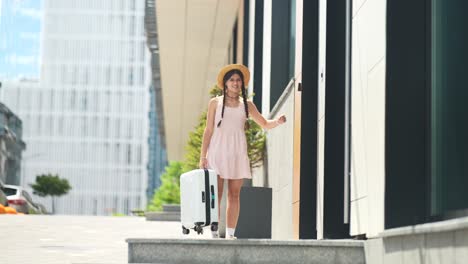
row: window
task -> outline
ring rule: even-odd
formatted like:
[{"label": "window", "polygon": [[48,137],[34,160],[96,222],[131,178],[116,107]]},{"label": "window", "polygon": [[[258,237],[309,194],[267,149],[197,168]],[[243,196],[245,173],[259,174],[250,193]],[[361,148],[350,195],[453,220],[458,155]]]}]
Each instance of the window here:
[{"label": "window", "polygon": [[[82,70],[81,80],[81,84],[85,85],[89,84],[89,67],[83,67]],[[85,56],[85,55],[84,51],[82,55]]]},{"label": "window", "polygon": [[41,134],[44,135],[50,135],[52,133],[51,128],[51,117],[49,116],[43,116],[43,119],[44,123],[42,127],[43,130]]},{"label": "window", "polygon": [[117,85],[122,85],[122,69],[121,67],[117,67],[114,72],[114,84]]},{"label": "window", "polygon": [[110,133],[110,118],[108,117],[105,118],[104,129],[105,137],[108,138],[111,136]]},{"label": "window", "polygon": [[468,44],[468,36],[465,31],[468,20],[465,11],[468,7],[467,1],[454,1],[432,0],[432,85],[431,90],[432,96],[431,131],[432,171],[431,214],[436,215],[445,214],[456,210],[468,209],[468,193],[466,189],[468,185],[468,168],[466,164],[468,157],[468,129],[466,101],[468,94],[466,87],[465,69],[468,58],[468,52],[466,48]]},{"label": "window", "polygon": [[129,166],[132,162],[132,149],[130,144],[127,144],[126,149],[126,161]]},{"label": "window", "polygon": [[105,71],[104,77],[105,81],[105,84],[106,86],[110,86],[111,82],[111,68],[110,66],[106,66]]},{"label": "window", "polygon": [[427,117],[424,111],[427,107],[426,63],[426,10],[425,3],[429,0],[416,0],[411,2],[401,0],[387,2],[386,84],[385,109],[385,228],[390,228],[421,223],[427,221],[427,202],[425,196],[427,185],[427,177],[430,173],[427,169],[426,144],[425,139],[428,129],[425,121]]},{"label": "window", "polygon": [[136,61],[135,60],[135,46],[136,46],[134,41],[130,41],[127,43],[128,51],[129,61],[132,62]]},{"label": "window", "polygon": [[119,108],[119,104],[118,103],[119,97],[118,92],[113,92],[111,95],[111,111],[115,113],[118,112]]},{"label": "window", "polygon": [[42,121],[43,117],[39,116],[37,118],[37,124],[36,133],[39,135],[41,135],[42,129]]},{"label": "window", "polygon": [[126,137],[127,139],[131,139],[133,137],[133,133],[131,132],[133,132],[132,121],[128,119],[124,121],[128,124],[126,124]]},{"label": "window", "polygon": [[290,0],[286,1],[282,0],[272,0],[272,17],[276,19],[272,19],[271,52],[271,72],[270,109],[272,109],[281,95],[294,74],[295,42],[295,0]]},{"label": "window", "polygon": [[135,34],[135,15],[131,15],[130,18],[129,25],[128,25],[129,27],[129,31],[128,29],[129,36],[134,36]]},{"label": "window", "polygon": [[145,69],[144,67],[140,67],[139,70],[139,81],[138,85],[143,86],[145,83]]},{"label": "window", "polygon": [[117,0],[119,4],[118,7],[119,11],[121,12],[125,10],[125,0]]},{"label": "window", "polygon": [[147,43],[143,41],[141,42],[140,43],[140,60],[143,61],[145,60],[146,46],[147,48],[146,44]]},{"label": "window", "polygon": [[294,77],[295,65],[295,55],[296,35],[296,0],[291,0],[290,13],[290,19],[289,50],[289,67],[288,71],[289,75],[289,79],[293,78]]},{"label": "window", "polygon": [[105,143],[104,146],[104,162],[110,162],[110,147],[109,143]]},{"label": "window", "polygon": [[4,190],[6,196],[15,195],[16,195],[17,191],[17,189],[15,189],[6,187],[2,190]]},{"label": "window", "polygon": [[37,101],[38,99],[38,105],[36,111],[38,111],[38,112],[43,110],[43,92],[41,91],[37,91],[38,95]]},{"label": "window", "polygon": [[120,136],[121,127],[121,122],[120,118],[117,118],[115,122],[114,136],[117,140]]},{"label": "window", "polygon": [[107,113],[111,111],[110,106],[111,108],[111,93],[110,91],[106,91],[103,99],[104,102],[105,112],[107,112]]},{"label": "window", "polygon": [[133,69],[131,66],[128,70],[128,84],[129,86],[133,86],[134,82],[134,78]]},{"label": "window", "polygon": [[48,108],[52,111],[56,110],[55,109],[55,92],[56,92],[55,90],[51,90],[50,97],[50,108]]},{"label": "window", "polygon": [[468,96],[464,83],[464,65],[468,58],[468,53],[465,48],[468,44],[468,37],[464,28],[468,19],[462,12],[468,8],[468,3],[463,1],[419,0],[410,1],[387,1],[387,57],[386,100],[385,189],[385,227],[390,228],[434,221],[466,215],[468,210],[468,194],[466,190],[468,169],[466,163],[468,144],[466,137],[468,130],[466,119],[468,111],[463,102]]},{"label": "window", "polygon": [[88,90],[87,92],[86,90],[82,92],[82,95],[80,105],[80,109],[83,111],[87,111],[88,109]]},{"label": "window", "polygon": [[31,93],[31,89],[27,89],[23,96],[24,102],[24,106],[26,107],[22,108],[26,110],[29,112],[31,109],[31,97],[32,99]]},{"label": "window", "polygon": [[142,149],[141,145],[138,145],[136,149],[137,161],[136,159],[137,165],[141,165],[142,163]]},{"label": "window", "polygon": [[120,145],[118,142],[115,147],[114,156],[114,163],[116,163],[116,164],[120,163]]},{"label": "window", "polygon": [[78,80],[78,68],[77,66],[73,66],[73,67],[69,73],[70,75],[70,83],[74,85],[77,84]]},{"label": "window", "polygon": [[16,100],[13,101],[15,105],[14,106],[12,105],[10,106],[14,109],[22,109],[22,95],[21,90],[23,89],[17,89],[16,92],[17,95]]},{"label": "window", "polygon": [[126,98],[127,103],[126,106],[127,113],[130,114],[134,112],[134,96],[133,92],[128,92]]},{"label": "window", "polygon": [[99,106],[100,102],[99,101],[100,95],[99,91],[96,91],[96,90],[92,92],[92,96],[90,98],[91,111],[94,112],[98,112],[99,110]]},{"label": "window", "polygon": [[121,15],[118,17],[120,32],[117,33],[122,33],[123,35],[125,27],[124,26],[124,17],[125,16]]},{"label": "window", "polygon": [[58,132],[59,136],[64,136],[64,117],[59,117],[58,120]]},{"label": "window", "polygon": [[99,137],[99,126],[98,128],[99,122],[99,118],[97,117],[93,117],[93,119],[91,120],[93,120],[92,124],[91,128],[92,126],[92,131],[91,136],[96,138]]},{"label": "window", "polygon": [[76,94],[76,90],[72,90],[70,94],[69,101],[70,99],[69,104],[69,110],[74,111],[76,108],[76,99],[77,95]]},{"label": "window", "polygon": [[88,135],[88,125],[86,117],[81,117],[80,130],[81,137],[87,137]]}]

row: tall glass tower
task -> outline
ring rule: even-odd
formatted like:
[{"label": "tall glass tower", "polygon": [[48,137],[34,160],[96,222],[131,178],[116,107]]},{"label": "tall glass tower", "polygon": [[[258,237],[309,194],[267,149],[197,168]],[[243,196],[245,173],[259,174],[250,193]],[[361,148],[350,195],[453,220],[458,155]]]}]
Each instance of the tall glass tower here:
[{"label": "tall glass tower", "polygon": [[[65,196],[56,201],[56,214],[71,214],[104,215],[114,213],[128,214],[132,209],[144,209],[146,205],[149,123],[150,98],[149,89],[151,83],[150,58],[144,31],[144,1],[128,0],[44,0],[40,79],[38,87],[23,91],[24,96],[19,96],[17,108],[24,122],[24,138],[28,145],[24,158],[24,187],[34,181],[37,174],[53,173],[68,179],[73,189]],[[50,205],[50,198],[40,199],[43,204]]]},{"label": "tall glass tower", "polygon": [[154,87],[151,87],[150,90],[151,101],[149,117],[150,127],[150,134],[148,142],[149,144],[148,176],[147,196],[151,200],[155,192],[161,185],[161,181],[160,177],[164,172],[165,168],[167,165],[167,155],[166,150],[163,144],[163,138],[161,137],[158,115],[156,103],[156,93]]},{"label": "tall glass tower", "polygon": [[159,55],[158,39],[156,17],[155,0],[146,0],[145,3],[146,8],[145,15],[145,27],[147,39],[147,45],[151,54],[151,67],[152,85],[150,89],[151,102],[149,115],[150,123],[149,151],[148,174],[148,184],[147,195],[148,199],[152,199],[156,189],[160,188],[161,182],[160,178],[164,171],[167,164],[167,156],[165,140],[165,132],[163,114],[161,87],[161,78]]}]

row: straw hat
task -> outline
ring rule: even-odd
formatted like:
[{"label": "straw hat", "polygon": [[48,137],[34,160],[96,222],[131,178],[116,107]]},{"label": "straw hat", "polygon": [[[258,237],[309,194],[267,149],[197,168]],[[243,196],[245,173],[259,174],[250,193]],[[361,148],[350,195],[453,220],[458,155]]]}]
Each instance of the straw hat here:
[{"label": "straw hat", "polygon": [[223,80],[225,75],[230,71],[236,69],[240,71],[243,74],[244,86],[247,86],[249,82],[250,78],[250,73],[249,69],[245,66],[241,64],[231,64],[223,67],[218,74],[217,83],[218,88],[223,89],[224,85]]}]

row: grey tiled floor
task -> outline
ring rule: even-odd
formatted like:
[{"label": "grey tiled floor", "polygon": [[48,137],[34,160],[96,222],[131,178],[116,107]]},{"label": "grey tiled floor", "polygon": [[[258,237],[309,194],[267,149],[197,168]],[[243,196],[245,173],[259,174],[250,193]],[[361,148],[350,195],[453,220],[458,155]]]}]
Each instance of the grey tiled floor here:
[{"label": "grey tiled floor", "polygon": [[[142,217],[114,217],[92,216],[67,216],[33,215],[0,215],[0,264],[76,264],[116,264],[127,263],[127,247],[126,238],[182,238],[180,222],[161,222],[147,221]],[[204,235],[197,236],[193,231],[188,238],[207,238],[211,235],[208,228]]]}]

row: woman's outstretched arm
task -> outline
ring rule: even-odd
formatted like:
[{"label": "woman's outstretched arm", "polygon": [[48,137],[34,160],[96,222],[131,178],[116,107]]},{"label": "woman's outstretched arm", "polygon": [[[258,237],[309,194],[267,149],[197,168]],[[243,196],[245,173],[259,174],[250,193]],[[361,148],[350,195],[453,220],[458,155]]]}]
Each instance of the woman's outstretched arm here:
[{"label": "woman's outstretched arm", "polygon": [[286,122],[286,118],[285,115],[281,115],[281,116],[277,118],[272,120],[268,120],[264,118],[255,105],[252,101],[248,100],[248,105],[249,113],[252,119],[259,125],[264,129],[271,129],[276,127]]},{"label": "woman's outstretched arm", "polygon": [[208,109],[206,121],[206,125],[204,131],[202,141],[202,145],[201,149],[199,167],[202,168],[207,168],[207,161],[206,157],[208,148],[214,129],[215,115],[217,104],[217,98],[212,98],[209,103],[208,105]]}]

